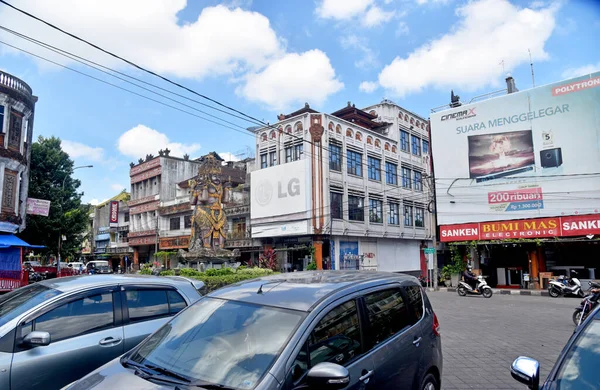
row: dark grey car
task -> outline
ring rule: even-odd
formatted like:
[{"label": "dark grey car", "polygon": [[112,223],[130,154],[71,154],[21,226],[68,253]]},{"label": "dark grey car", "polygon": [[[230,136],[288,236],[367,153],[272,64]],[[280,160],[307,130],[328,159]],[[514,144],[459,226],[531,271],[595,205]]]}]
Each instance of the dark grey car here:
[{"label": "dark grey car", "polygon": [[428,299],[416,278],[404,275],[371,272],[315,271],[283,274],[247,281],[215,291],[183,311],[130,352],[65,388],[69,390],[157,389],[190,388],[225,389],[281,389],[286,390],[307,388],[328,389],[441,389],[442,357],[439,324]]},{"label": "dark grey car", "polygon": [[177,313],[200,298],[199,288],[204,287],[202,282],[176,277],[166,278],[125,275],[95,275],[70,277],[46,280],[19,289],[0,297],[0,389],[13,390],[40,389],[59,389],[128,351],[159,328]]}]

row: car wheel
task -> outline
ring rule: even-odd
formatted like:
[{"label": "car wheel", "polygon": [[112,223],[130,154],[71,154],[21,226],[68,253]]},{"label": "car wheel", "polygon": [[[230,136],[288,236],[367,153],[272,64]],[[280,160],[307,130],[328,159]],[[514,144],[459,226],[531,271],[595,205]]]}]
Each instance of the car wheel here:
[{"label": "car wheel", "polygon": [[437,381],[434,375],[430,373],[425,376],[425,377],[422,382],[420,388],[422,390],[439,390],[439,386]]}]

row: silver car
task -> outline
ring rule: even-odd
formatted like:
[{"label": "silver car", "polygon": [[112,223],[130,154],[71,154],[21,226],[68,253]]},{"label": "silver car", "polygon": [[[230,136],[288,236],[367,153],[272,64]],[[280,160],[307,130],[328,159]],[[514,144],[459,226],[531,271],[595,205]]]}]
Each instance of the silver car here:
[{"label": "silver car", "polygon": [[178,312],[201,298],[200,289],[204,287],[203,282],[180,277],[161,277],[130,275],[98,275],[69,277],[47,280],[21,288],[0,297],[0,389],[12,390],[41,389],[59,389],[128,351],[159,328]]}]

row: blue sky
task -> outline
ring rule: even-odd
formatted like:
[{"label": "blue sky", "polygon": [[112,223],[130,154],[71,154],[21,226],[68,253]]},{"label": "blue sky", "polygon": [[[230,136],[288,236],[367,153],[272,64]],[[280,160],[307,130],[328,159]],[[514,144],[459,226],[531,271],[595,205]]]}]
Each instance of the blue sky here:
[{"label": "blue sky", "polygon": [[[502,88],[506,73],[511,72],[521,90],[532,87],[528,48],[533,56],[536,86],[600,69],[600,5],[594,0],[526,1],[490,0],[463,1],[459,0],[232,0],[224,2],[197,0],[84,0],[11,0],[14,4],[89,40],[261,120],[275,122],[277,113],[293,111],[307,102],[316,109],[331,113],[350,101],[363,107],[387,98],[427,118],[431,108],[448,103],[451,88],[464,99]],[[236,154],[254,150],[254,137],[190,116],[32,57],[0,44],[0,68],[26,81],[38,97],[33,136],[59,136],[77,165],[93,164],[95,168],[78,170],[75,175],[83,181],[84,201],[102,201],[129,187],[129,163],[168,145],[175,155],[190,154],[193,158],[212,151]],[[0,5],[0,25],[169,89],[174,88]],[[0,30],[0,40],[145,95],[151,95]],[[248,122],[214,113],[244,128],[253,125]]]}]

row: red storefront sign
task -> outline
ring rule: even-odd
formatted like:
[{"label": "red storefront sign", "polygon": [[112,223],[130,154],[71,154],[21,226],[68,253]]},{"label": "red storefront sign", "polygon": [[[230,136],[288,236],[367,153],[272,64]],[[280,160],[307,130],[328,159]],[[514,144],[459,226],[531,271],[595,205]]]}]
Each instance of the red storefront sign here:
[{"label": "red storefront sign", "polygon": [[135,246],[144,245],[154,244],[158,241],[156,241],[156,237],[155,235],[153,236],[143,237],[129,238],[128,242],[130,247],[131,246]]},{"label": "red storefront sign", "polygon": [[118,201],[111,201],[110,206],[110,224],[114,224],[118,223],[119,203]]},{"label": "red storefront sign", "polygon": [[600,234],[600,214],[586,215],[546,218],[473,223],[440,226],[440,241],[445,242],[479,240],[496,240],[520,238],[540,238],[570,236],[579,236]]}]

